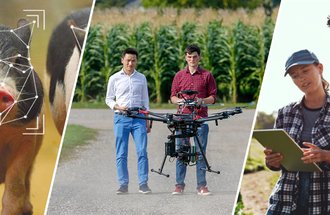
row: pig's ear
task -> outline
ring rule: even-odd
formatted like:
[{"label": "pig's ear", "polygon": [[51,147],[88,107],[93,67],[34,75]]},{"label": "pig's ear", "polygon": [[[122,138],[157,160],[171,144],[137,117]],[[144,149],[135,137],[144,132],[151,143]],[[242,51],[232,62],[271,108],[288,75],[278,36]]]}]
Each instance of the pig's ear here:
[{"label": "pig's ear", "polygon": [[31,34],[31,30],[29,24],[29,22],[28,21],[24,19],[20,19],[17,24],[17,29],[15,31],[18,36],[23,40],[25,44],[29,45],[30,41]]}]

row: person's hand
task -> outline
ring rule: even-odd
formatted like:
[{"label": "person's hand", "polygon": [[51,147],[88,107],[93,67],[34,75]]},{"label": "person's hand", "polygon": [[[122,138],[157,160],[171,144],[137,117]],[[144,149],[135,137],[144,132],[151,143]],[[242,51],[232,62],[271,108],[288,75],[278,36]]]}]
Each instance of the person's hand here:
[{"label": "person's hand", "polygon": [[128,108],[125,106],[120,106],[116,104],[114,107],[116,107],[113,109],[121,111],[122,112],[126,111]]},{"label": "person's hand", "polygon": [[201,98],[197,98],[196,101],[197,102],[197,106],[201,106],[203,103],[203,99]]},{"label": "person's hand", "polygon": [[150,133],[151,131],[150,122],[148,119],[146,125],[147,133]]},{"label": "person's hand", "polygon": [[281,164],[280,162],[282,161],[283,157],[280,153],[276,153],[274,152],[270,149],[266,148],[264,151],[266,163],[267,166],[276,168],[280,168]]},{"label": "person's hand", "polygon": [[303,145],[309,147],[307,148],[303,148],[303,157],[300,159],[304,161],[304,163],[322,162],[324,161],[330,163],[330,152],[326,150],[323,150],[311,143],[305,142],[303,142]]},{"label": "person's hand", "polygon": [[183,104],[184,100],[185,99],[179,99],[179,97],[176,101],[176,104]]}]

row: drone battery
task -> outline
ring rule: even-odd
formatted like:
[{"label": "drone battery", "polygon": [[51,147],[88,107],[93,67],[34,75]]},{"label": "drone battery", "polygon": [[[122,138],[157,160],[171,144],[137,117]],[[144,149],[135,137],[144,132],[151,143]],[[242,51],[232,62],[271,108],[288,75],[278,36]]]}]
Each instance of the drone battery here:
[{"label": "drone battery", "polygon": [[165,153],[166,155],[171,157],[175,157],[176,152],[175,149],[175,141],[171,140],[167,142],[165,142]]}]

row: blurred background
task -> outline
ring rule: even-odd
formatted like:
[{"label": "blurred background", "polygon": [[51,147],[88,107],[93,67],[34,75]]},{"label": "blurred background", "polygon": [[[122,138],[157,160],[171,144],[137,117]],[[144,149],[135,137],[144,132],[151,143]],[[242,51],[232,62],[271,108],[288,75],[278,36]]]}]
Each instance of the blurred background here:
[{"label": "blurred background", "polygon": [[108,78],[114,73],[120,70],[121,66],[120,59],[121,51],[126,47],[132,46],[138,49],[140,56],[137,70],[145,74],[147,78],[151,103],[160,105],[168,103],[172,78],[179,69],[185,67],[184,50],[188,43],[198,43],[202,50],[202,66],[212,72],[218,84],[218,101],[235,104],[239,102],[252,103],[257,100],[266,63],[278,8],[279,1],[260,0],[246,1],[229,0],[223,1],[168,1],[129,1],[97,0],[78,81],[74,99],[75,103],[74,107],[83,106],[87,103],[101,103],[100,106],[104,108],[104,100]]},{"label": "blurred background", "polygon": [[[31,42],[31,58],[32,64],[42,81],[45,95],[44,101],[45,123],[45,133],[42,146],[38,155],[34,166],[34,170],[32,174],[31,189],[31,200],[34,207],[34,214],[44,214],[44,210],[46,203],[55,165],[60,144],[61,138],[55,126],[50,112],[48,95],[49,81],[46,71],[46,65],[47,49],[50,36],[53,30],[63,19],[73,11],[82,8],[92,6],[93,0],[51,0],[47,1],[41,0],[13,0],[9,1],[5,0],[0,0],[0,24],[8,26],[12,28],[16,28],[17,22],[20,18],[24,18],[31,22],[37,18],[35,17],[29,17],[26,15],[39,15],[40,19],[40,25],[38,29],[35,24]],[[22,11],[27,10],[45,10],[45,23],[43,23],[42,17],[42,12],[32,12]],[[2,197],[4,185],[0,185],[0,196]],[[45,24],[45,30],[43,30],[43,24]]]}]

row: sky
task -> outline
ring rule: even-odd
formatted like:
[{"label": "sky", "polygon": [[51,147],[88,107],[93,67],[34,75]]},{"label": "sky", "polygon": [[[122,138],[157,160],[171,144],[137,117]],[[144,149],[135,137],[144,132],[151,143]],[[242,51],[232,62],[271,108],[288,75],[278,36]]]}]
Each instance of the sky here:
[{"label": "sky", "polygon": [[330,16],[330,0],[282,0],[277,19],[270,51],[261,90],[257,107],[257,111],[262,111],[269,114],[290,103],[301,99],[303,94],[294,84],[289,76],[284,77],[285,69],[285,63],[289,56],[296,51],[303,49],[307,49],[315,53],[321,63],[323,63],[324,69],[323,74],[325,79],[330,83],[330,27],[327,26],[327,17]]}]

